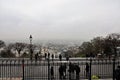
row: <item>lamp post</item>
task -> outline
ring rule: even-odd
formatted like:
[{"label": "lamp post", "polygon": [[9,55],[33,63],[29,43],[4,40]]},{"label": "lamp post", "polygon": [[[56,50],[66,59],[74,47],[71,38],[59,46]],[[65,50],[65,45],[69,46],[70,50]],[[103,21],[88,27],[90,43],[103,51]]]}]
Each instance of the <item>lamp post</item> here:
[{"label": "lamp post", "polygon": [[113,59],[113,80],[115,80],[115,63],[117,55],[117,47],[116,43],[117,45],[117,40],[115,39],[114,38],[112,43],[113,47],[113,54],[114,52]]},{"label": "lamp post", "polygon": [[32,44],[32,36],[31,34],[29,38],[30,40],[30,60],[32,60],[33,55]]}]

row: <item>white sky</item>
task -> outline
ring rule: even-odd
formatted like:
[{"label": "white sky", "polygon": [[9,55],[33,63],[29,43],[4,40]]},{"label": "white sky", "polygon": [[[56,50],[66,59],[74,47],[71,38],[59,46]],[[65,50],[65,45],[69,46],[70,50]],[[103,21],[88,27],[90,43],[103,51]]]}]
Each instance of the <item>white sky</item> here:
[{"label": "white sky", "polygon": [[72,40],[87,40],[97,36],[105,36],[110,33],[120,33],[120,0],[0,0],[0,39],[3,40],[15,40],[28,39],[29,35],[32,34],[34,39],[43,39],[41,40],[48,39],[53,39]]}]

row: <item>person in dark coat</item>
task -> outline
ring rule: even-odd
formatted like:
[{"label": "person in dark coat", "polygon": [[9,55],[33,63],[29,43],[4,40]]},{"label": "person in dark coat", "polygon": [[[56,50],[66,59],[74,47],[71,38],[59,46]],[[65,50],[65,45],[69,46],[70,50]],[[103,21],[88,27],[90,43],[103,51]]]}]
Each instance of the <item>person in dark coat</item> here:
[{"label": "person in dark coat", "polygon": [[62,80],[63,78],[64,72],[63,71],[63,67],[64,66],[60,65],[59,70],[59,79]]},{"label": "person in dark coat", "polygon": [[67,67],[65,63],[63,66],[63,79],[67,78],[66,77],[66,71]]},{"label": "person in dark coat", "polygon": [[69,75],[69,80],[72,80],[70,79],[74,77],[72,76],[74,73],[75,68],[74,63],[73,65],[70,61],[69,66],[69,71],[68,69]]},{"label": "person in dark coat", "polygon": [[38,59],[38,54],[39,53],[35,54],[35,61],[39,60]]},{"label": "person in dark coat", "polygon": [[45,53],[45,61],[47,57],[47,53]]},{"label": "person in dark coat", "polygon": [[51,80],[53,80],[54,76],[54,69],[52,65],[51,69],[50,73],[51,71]]},{"label": "person in dark coat", "polygon": [[117,69],[115,71],[115,78],[116,80],[120,80],[120,66],[117,66]]},{"label": "person in dark coat", "polygon": [[86,63],[86,70],[85,68],[86,74],[86,78],[90,77],[89,76],[89,65],[90,64]]},{"label": "person in dark coat", "polygon": [[69,80],[71,80],[71,74],[72,70],[71,72],[72,67],[72,63],[70,61],[69,66],[69,71],[68,69],[69,75]]},{"label": "person in dark coat", "polygon": [[80,69],[79,65],[75,65],[76,76],[76,80],[79,80]]}]

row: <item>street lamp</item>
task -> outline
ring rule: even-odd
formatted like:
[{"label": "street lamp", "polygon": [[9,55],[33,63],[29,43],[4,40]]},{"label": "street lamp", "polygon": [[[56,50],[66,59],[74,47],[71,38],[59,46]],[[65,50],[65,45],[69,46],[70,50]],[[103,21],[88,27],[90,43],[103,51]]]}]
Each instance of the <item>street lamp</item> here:
[{"label": "street lamp", "polygon": [[29,38],[30,40],[30,60],[32,60],[33,53],[32,46],[32,36],[31,34]]},{"label": "street lamp", "polygon": [[31,34],[29,38],[30,40],[30,44],[32,44],[32,36]]}]

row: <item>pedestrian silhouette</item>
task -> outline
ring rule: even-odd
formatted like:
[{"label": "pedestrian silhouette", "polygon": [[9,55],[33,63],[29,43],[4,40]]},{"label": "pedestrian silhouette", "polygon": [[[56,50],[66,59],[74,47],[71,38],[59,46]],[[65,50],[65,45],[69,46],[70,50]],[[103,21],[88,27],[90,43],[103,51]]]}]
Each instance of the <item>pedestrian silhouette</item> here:
[{"label": "pedestrian silhouette", "polygon": [[55,79],[54,78],[54,69],[52,65],[50,72],[51,72],[51,80]]},{"label": "pedestrian silhouette", "polygon": [[54,58],[54,54],[52,54],[51,56],[52,58],[52,62]]},{"label": "pedestrian silhouette", "polygon": [[67,78],[66,77],[66,71],[67,67],[65,63],[63,66],[63,79]]},{"label": "pedestrian silhouette", "polygon": [[69,56],[67,56],[66,58],[67,62],[69,60]]},{"label": "pedestrian silhouette", "polygon": [[63,71],[63,67],[64,66],[60,65],[59,70],[59,79],[62,80],[63,78],[64,72]]},{"label": "pedestrian silhouette", "polygon": [[71,72],[72,64],[70,61],[69,66],[69,71],[68,69],[69,75],[69,80],[71,80],[71,74],[72,70]]},{"label": "pedestrian silhouette", "polygon": [[80,69],[79,65],[75,65],[75,69],[76,75],[76,80],[79,80]]},{"label": "pedestrian silhouette", "polygon": [[39,60],[38,59],[38,54],[39,53],[35,54],[35,61]]},{"label": "pedestrian silhouette", "polygon": [[60,53],[59,58],[61,62],[62,59],[62,55]]},{"label": "pedestrian silhouette", "polygon": [[120,66],[117,66],[117,69],[115,71],[115,76],[116,80],[120,80]]},{"label": "pedestrian silhouette", "polygon": [[47,57],[47,53],[45,53],[45,60]]},{"label": "pedestrian silhouette", "polygon": [[73,65],[70,61],[69,66],[69,71],[68,69],[69,75],[69,80],[72,80],[70,79],[74,78],[74,72],[75,68],[74,63]]},{"label": "pedestrian silhouette", "polygon": [[86,67],[85,70],[86,74],[86,78],[90,77],[89,76],[89,65],[90,64],[86,63]]}]

